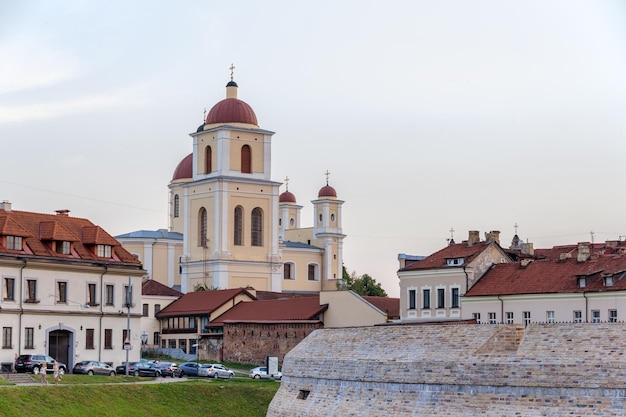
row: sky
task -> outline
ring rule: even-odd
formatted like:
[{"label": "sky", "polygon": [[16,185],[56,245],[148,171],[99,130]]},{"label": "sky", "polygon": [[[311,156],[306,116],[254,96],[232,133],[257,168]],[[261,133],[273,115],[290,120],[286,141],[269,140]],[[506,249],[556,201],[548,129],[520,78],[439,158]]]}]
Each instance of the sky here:
[{"label": "sky", "polygon": [[626,147],[626,3],[620,0],[474,1],[246,1],[82,1],[0,0],[0,200],[10,201],[14,210],[48,213],[67,208],[72,216],[87,218],[113,235],[168,227],[168,184],[177,165],[193,149],[190,134],[203,122],[203,113],[224,97],[232,62],[239,97],[253,107],[261,128],[276,132],[272,142],[272,180],[280,181],[289,176],[289,189],[303,207],[301,227],[313,226],[312,204],[330,171],[329,182],[343,202],[344,264],[349,271],[373,276],[391,296],[399,296],[397,254],[427,255],[444,247],[451,236],[458,242],[467,238],[468,230],[500,230],[502,246],[509,246],[516,229],[520,238],[541,248],[587,241],[599,242],[626,238],[624,176]]}]

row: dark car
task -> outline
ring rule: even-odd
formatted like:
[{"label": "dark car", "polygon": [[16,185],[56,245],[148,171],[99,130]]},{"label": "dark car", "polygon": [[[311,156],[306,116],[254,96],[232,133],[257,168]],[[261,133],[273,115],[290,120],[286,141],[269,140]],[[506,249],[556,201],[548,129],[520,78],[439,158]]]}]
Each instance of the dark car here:
[{"label": "dark car", "polygon": [[202,368],[198,363],[194,362],[186,362],[179,365],[180,370],[182,375],[195,376],[208,376],[208,368]]},{"label": "dark car", "polygon": [[[137,376],[145,376],[158,377],[162,376],[162,372],[158,365],[154,363],[145,361],[138,362],[130,362],[128,365],[128,375]],[[118,375],[126,375],[126,364],[123,364],[115,368],[115,370]]]},{"label": "dark car", "polygon": [[126,370],[128,364],[128,375],[139,376],[139,373],[137,367],[139,363],[140,362],[131,362],[127,363],[123,363],[123,364],[116,367],[115,370],[118,375],[126,375]]},{"label": "dark car", "polygon": [[78,374],[95,375],[93,374],[104,375],[115,376],[116,372],[113,367],[103,362],[97,361],[83,361],[76,364],[73,369],[72,374]]},{"label": "dark car", "polygon": [[[39,374],[41,368],[44,363],[46,363],[47,372],[52,372],[55,359],[47,355],[39,354],[30,354],[26,355],[19,355],[15,361],[15,371],[19,373],[31,372],[34,374]],[[63,363],[57,361],[59,369],[59,374],[63,375],[63,374],[67,373],[67,366]]]},{"label": "dark car", "polygon": [[169,362],[155,362],[155,363],[161,371],[161,375],[164,377],[183,377],[182,373],[180,369],[176,364],[177,363]]}]

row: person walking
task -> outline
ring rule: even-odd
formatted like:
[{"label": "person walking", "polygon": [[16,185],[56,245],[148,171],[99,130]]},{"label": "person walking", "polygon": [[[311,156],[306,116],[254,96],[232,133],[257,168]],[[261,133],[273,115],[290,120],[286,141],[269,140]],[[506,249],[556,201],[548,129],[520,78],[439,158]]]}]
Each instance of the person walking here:
[{"label": "person walking", "polygon": [[41,365],[40,369],[41,383],[47,385],[48,383],[46,378],[47,368],[47,363],[45,362],[44,361]]},{"label": "person walking", "polygon": [[58,362],[55,360],[54,359],[53,366],[53,376],[54,384],[57,385],[60,379],[59,369]]}]

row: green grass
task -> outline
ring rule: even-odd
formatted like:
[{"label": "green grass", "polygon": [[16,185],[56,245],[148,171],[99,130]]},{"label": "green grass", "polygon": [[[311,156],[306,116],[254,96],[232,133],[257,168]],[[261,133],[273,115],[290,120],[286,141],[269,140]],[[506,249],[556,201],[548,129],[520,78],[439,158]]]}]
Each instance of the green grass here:
[{"label": "green grass", "polygon": [[270,402],[281,384],[271,380],[251,380],[246,378],[224,379],[193,379],[188,381],[152,384],[142,384],[124,383],[138,380],[147,381],[152,379],[119,376],[109,377],[66,375],[58,386],[53,385],[21,386],[0,386],[0,416],[19,416],[26,415],[75,417],[80,416],[122,416],[141,417],[218,415],[222,417],[248,417],[265,416]]}]

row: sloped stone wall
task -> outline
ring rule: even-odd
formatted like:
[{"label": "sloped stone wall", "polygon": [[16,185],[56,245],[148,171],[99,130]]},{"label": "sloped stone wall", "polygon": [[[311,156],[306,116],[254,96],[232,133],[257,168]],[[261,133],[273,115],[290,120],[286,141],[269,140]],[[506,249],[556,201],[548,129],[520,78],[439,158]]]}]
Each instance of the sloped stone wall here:
[{"label": "sloped stone wall", "polygon": [[386,326],[382,327],[316,330],[286,356],[283,365],[283,381],[268,410],[268,417],[291,416],[483,416],[624,416],[626,404],[626,325],[622,323],[599,324],[532,324],[525,329],[515,325]]}]

